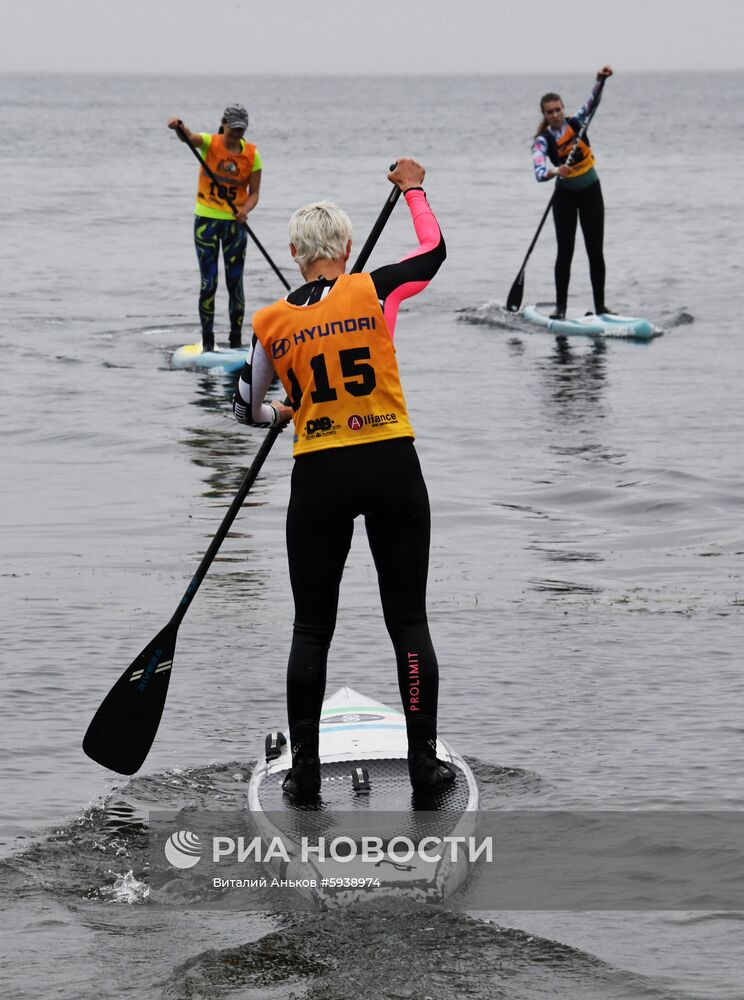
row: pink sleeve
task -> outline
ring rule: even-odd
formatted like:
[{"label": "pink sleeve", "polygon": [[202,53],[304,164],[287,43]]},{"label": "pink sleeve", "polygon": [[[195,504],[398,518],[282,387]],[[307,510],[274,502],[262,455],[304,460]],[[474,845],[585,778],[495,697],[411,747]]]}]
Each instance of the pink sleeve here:
[{"label": "pink sleeve", "polygon": [[[401,260],[408,261],[427,255],[431,258],[439,256],[439,252],[443,247],[443,241],[438,223],[429,205],[423,190],[415,189],[405,192],[404,196],[410,210],[419,246]],[[410,278],[397,286],[386,296],[383,309],[387,327],[393,339],[398,311],[402,301],[419,293],[426,287],[438,268],[438,263],[432,269],[428,261],[421,260],[421,268],[407,268]]]}]

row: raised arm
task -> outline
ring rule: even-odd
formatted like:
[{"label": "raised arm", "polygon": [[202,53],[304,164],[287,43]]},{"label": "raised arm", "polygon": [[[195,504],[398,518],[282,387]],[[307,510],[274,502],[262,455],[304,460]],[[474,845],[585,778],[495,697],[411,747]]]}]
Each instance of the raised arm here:
[{"label": "raised arm", "polygon": [[187,142],[194,147],[197,148],[202,145],[203,138],[200,133],[192,133],[180,118],[173,117],[167,123],[168,129],[176,130],[180,139],[181,137],[179,133],[183,133]]},{"label": "raised arm", "polygon": [[603,80],[612,75],[613,75],[613,70],[608,64],[597,71],[597,78],[591,93],[588,99],[576,113],[575,118],[583,125],[590,113],[600,103]]},{"label": "raised arm", "polygon": [[[420,186],[408,186],[399,182],[409,209],[418,241],[418,247],[397,263],[384,266],[370,273],[382,306],[387,326],[393,338],[399,307],[403,300],[421,292],[435,275],[446,257],[446,246],[436,219]],[[424,169],[415,164],[420,173],[408,175],[411,182],[418,180],[419,185],[424,177]],[[396,182],[396,174],[407,161],[399,161],[396,170],[388,176]]]}]

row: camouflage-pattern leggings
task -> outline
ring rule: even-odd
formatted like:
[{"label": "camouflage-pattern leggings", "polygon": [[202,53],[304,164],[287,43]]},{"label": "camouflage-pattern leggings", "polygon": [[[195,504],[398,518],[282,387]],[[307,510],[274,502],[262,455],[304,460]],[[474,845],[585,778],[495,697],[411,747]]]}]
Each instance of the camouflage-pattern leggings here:
[{"label": "camouflage-pattern leggings", "polygon": [[203,340],[211,340],[213,336],[215,302],[218,280],[219,249],[221,242],[224,261],[226,285],[229,297],[230,339],[240,339],[245,309],[243,285],[243,273],[247,241],[247,231],[245,226],[233,220],[214,219],[196,216],[194,227],[195,246],[201,277],[199,301],[199,312]]}]

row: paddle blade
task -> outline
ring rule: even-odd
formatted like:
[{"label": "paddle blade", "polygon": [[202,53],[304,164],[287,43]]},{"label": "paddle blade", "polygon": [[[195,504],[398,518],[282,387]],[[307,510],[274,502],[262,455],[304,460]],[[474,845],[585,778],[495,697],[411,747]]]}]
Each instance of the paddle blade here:
[{"label": "paddle blade", "polygon": [[143,764],[156,735],[166,699],[177,635],[177,625],[171,622],[157,635],[124,672],[103,701],[90,724],[83,742],[83,750],[92,759],[108,769],[127,775],[135,773]]},{"label": "paddle blade", "polygon": [[524,272],[522,269],[514,282],[509,293],[506,304],[506,310],[512,312],[516,312],[520,309],[523,297],[524,287]]}]

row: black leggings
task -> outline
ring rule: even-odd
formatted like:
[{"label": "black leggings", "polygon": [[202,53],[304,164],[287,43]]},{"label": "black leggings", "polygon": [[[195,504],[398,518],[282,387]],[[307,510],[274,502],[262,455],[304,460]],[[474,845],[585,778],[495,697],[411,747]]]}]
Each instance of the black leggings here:
[{"label": "black leggings", "polygon": [[573,190],[561,184],[557,184],[553,205],[553,212],[558,248],[555,269],[556,305],[560,310],[566,308],[572,261],[575,243],[577,216],[580,221],[588,256],[595,311],[603,311],[605,290],[605,264],[603,254],[604,216],[604,204],[599,180],[582,190]]},{"label": "black leggings", "polygon": [[409,743],[417,745],[436,736],[438,667],[427,624],[426,601],[430,530],[429,499],[412,439],[400,438],[374,443],[328,449],[298,457],[294,464],[287,520],[287,540],[290,575],[295,605],[295,618],[287,678],[288,715],[293,747],[299,742],[315,741],[326,684],[327,655],[335,627],[340,584],[352,537],[355,516],[364,515],[367,535],[377,571],[384,618],[395,650],[400,691],[407,724]]}]

